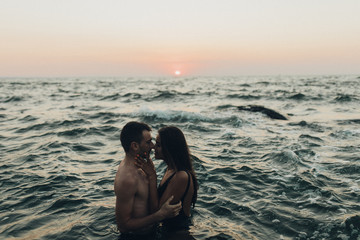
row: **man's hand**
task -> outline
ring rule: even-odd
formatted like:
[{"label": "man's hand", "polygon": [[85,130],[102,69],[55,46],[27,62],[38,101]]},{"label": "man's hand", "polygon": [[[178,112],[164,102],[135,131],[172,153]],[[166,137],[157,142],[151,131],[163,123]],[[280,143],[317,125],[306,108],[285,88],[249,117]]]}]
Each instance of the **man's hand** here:
[{"label": "man's hand", "polygon": [[167,218],[171,218],[177,216],[182,208],[182,205],[181,200],[179,203],[172,205],[170,205],[170,202],[173,200],[174,196],[171,196],[161,207],[158,212],[162,219],[162,220]]}]

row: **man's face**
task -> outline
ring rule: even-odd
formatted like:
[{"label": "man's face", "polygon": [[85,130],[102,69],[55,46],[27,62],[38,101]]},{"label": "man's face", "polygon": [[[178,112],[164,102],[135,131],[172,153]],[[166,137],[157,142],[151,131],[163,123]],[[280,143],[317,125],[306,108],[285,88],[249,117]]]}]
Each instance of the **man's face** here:
[{"label": "man's face", "polygon": [[145,151],[148,157],[149,156],[152,149],[154,148],[154,144],[153,144],[151,135],[150,131],[144,130],[143,133],[143,138],[140,143],[139,146],[140,149],[138,154],[143,157],[145,157],[145,153],[144,155]]}]

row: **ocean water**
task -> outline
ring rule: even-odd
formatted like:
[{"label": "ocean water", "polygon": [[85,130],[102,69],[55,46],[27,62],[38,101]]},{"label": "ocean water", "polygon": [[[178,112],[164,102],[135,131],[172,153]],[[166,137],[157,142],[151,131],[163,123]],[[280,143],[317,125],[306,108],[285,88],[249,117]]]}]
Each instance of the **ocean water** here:
[{"label": "ocean water", "polygon": [[[119,235],[116,229],[114,211],[115,199],[113,191],[113,182],[118,164],[124,156],[119,137],[122,126],[131,120],[144,121],[152,127],[154,138],[158,129],[166,125],[175,125],[182,129],[189,144],[200,186],[197,205],[193,211],[194,225],[191,229],[191,235],[196,239],[360,239],[360,76],[244,76],[237,77],[89,78],[0,78],[0,239],[116,239]],[[288,120],[273,120],[262,113],[239,111],[236,106],[260,105],[277,111],[287,116]],[[154,160],[160,177],[166,166],[159,160]]]}]

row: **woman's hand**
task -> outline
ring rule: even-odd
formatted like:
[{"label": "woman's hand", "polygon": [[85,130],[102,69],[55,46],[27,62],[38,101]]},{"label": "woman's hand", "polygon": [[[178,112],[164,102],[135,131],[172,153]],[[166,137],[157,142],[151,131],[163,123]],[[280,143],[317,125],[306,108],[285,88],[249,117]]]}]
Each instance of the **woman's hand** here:
[{"label": "woman's hand", "polygon": [[138,154],[135,158],[135,165],[143,170],[146,174],[149,179],[154,178],[156,181],[157,175],[156,177],[156,172],[154,164],[149,155],[150,154],[144,153],[145,159]]}]

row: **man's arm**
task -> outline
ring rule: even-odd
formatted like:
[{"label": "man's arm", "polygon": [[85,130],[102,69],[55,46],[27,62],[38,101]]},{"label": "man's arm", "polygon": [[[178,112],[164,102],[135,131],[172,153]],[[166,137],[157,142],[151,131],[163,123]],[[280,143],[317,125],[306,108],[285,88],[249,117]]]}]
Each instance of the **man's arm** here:
[{"label": "man's arm", "polygon": [[149,226],[162,220],[166,218],[177,216],[181,208],[181,204],[170,205],[170,201],[174,198],[170,197],[159,210],[152,214],[144,217],[138,218],[133,218],[132,216],[133,204],[136,192],[137,186],[137,181],[132,179],[128,179],[122,182],[115,185],[116,201],[116,217],[118,229],[122,232],[134,231]]}]

